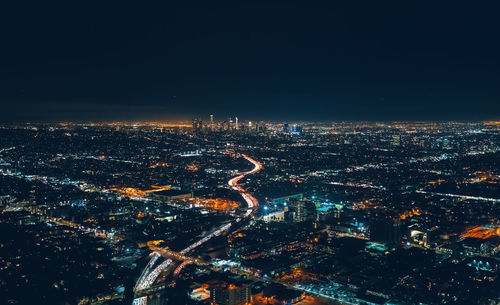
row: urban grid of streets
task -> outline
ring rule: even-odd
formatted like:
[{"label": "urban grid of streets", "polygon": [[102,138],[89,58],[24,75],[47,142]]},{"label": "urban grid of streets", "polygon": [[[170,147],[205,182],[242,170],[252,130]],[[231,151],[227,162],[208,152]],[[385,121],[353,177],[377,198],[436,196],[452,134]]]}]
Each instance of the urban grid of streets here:
[{"label": "urban grid of streets", "polygon": [[[1,242],[0,274],[8,279],[2,283],[7,301],[24,300],[23,287],[38,287],[41,297],[95,304],[107,300],[132,303],[135,289],[135,304],[173,299],[178,292],[188,292],[194,302],[208,296],[207,287],[219,280],[251,284],[255,303],[262,302],[264,290],[277,297],[285,287],[288,294],[306,292],[304,301],[331,299],[345,304],[365,302],[374,296],[387,300],[402,298],[435,304],[483,298],[485,303],[498,297],[494,288],[497,283],[500,228],[498,218],[498,152],[498,123],[450,123],[444,124],[428,123],[380,124],[308,124],[306,133],[297,125],[257,123],[244,130],[226,130],[223,122],[198,128],[122,125],[47,125],[8,127],[1,128],[0,171],[0,225],[10,232]],[[235,155],[238,168],[252,164],[252,169],[238,173],[234,166]],[[173,194],[181,194],[182,198],[164,199]],[[68,277],[69,273],[80,275],[78,280]]]}]

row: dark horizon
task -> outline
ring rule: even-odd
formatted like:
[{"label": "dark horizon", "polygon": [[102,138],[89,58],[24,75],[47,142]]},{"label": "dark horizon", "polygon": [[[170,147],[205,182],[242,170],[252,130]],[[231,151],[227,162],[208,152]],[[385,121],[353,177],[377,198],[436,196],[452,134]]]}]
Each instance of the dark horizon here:
[{"label": "dark horizon", "polygon": [[5,11],[10,13],[3,21],[4,68],[0,74],[0,122],[53,121],[146,121],[215,116],[220,119],[237,116],[242,120],[311,121],[486,121],[499,119],[500,81],[500,42],[495,38],[500,28],[494,5],[435,4],[429,6],[400,3],[392,8],[369,2],[363,3],[311,5],[273,1],[264,3],[201,3],[190,6],[182,3],[140,7],[103,5],[99,7],[83,7],[70,3],[54,7],[34,4],[28,8],[14,5]]}]

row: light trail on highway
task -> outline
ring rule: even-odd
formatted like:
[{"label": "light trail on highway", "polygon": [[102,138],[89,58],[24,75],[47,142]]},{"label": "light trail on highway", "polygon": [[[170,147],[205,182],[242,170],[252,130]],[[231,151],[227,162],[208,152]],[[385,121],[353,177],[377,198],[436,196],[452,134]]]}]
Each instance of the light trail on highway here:
[{"label": "light trail on highway", "polygon": [[248,175],[254,174],[258,172],[262,169],[262,164],[259,162],[251,158],[246,155],[242,154],[243,157],[254,165],[253,169],[247,172],[245,172],[229,180],[228,185],[234,190],[238,191],[243,198],[246,202],[248,206],[248,209],[244,216],[247,217],[253,212],[258,205],[258,200],[253,196],[245,191],[242,187],[237,184],[243,178]]},{"label": "light trail on highway", "polygon": [[[238,185],[238,182],[246,176],[254,174],[258,172],[262,169],[262,164],[246,155],[240,155],[255,166],[251,171],[244,172],[237,176],[229,180],[228,184],[233,190],[238,191],[247,204],[248,208],[243,216],[244,218],[248,217],[257,210],[258,204],[258,200],[252,195],[246,192],[242,187]],[[166,260],[152,270],[151,270],[161,254],[161,249],[160,251],[155,252],[138,280],[134,290],[143,290],[151,287],[161,273],[163,271],[173,262],[170,258]],[[229,223],[222,226],[213,232],[207,235],[201,239],[190,245],[180,252],[178,257],[182,257],[202,244],[214,237],[222,234],[226,231],[229,230],[233,223]],[[143,305],[147,304],[147,296],[135,298],[132,305]],[[242,218],[238,218],[233,222],[239,222]],[[170,251],[163,251],[166,253],[170,253]],[[182,266],[179,271],[182,269]]]},{"label": "light trail on highway", "polygon": [[500,202],[500,199],[494,198],[488,198],[476,196],[463,195],[459,195],[455,194],[445,193],[429,192],[421,190],[417,190],[416,193],[427,194],[437,196],[450,197],[454,198],[458,198],[466,200],[488,201],[496,203]]}]

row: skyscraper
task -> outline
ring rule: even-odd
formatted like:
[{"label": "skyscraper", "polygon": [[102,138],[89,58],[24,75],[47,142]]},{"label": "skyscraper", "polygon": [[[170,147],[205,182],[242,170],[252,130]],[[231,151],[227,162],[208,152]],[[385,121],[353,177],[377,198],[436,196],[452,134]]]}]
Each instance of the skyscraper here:
[{"label": "skyscraper", "polygon": [[295,199],[293,198],[289,200],[288,208],[287,206],[286,211],[286,217],[289,221],[300,222],[311,221],[315,221],[317,217],[317,213],[315,204],[310,200],[305,198],[301,199]]},{"label": "skyscraper", "polygon": [[202,130],[203,128],[203,121],[201,120],[199,120],[195,118],[194,120],[193,118],[192,125],[193,131],[196,131],[197,132]]}]

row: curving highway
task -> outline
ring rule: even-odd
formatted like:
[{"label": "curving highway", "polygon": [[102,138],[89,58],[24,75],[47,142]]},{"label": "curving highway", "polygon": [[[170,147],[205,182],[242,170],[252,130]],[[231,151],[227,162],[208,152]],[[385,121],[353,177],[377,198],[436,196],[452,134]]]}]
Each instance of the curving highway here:
[{"label": "curving highway", "polygon": [[[242,157],[254,165],[254,167],[251,171],[244,172],[233,178],[228,181],[228,185],[234,190],[238,191],[247,204],[248,208],[243,216],[245,218],[250,216],[257,210],[258,204],[258,200],[253,196],[245,191],[238,183],[241,179],[248,175],[254,174],[258,172],[262,169],[262,164],[246,155],[242,154]],[[164,271],[172,262],[171,258],[166,260],[156,267],[152,268],[155,264],[160,256],[159,251],[153,253],[151,259],[138,280],[134,289],[136,291],[143,290],[151,287],[163,270]],[[233,223],[229,223],[222,226],[213,232],[192,244],[180,252],[182,256],[187,254],[202,244],[214,237],[223,234],[225,231],[229,230]],[[134,299],[133,305],[143,305],[147,304],[147,296]],[[242,218],[237,218],[234,222],[239,222]],[[186,264],[182,264],[179,266],[183,266]]]},{"label": "curving highway", "polygon": [[245,191],[242,187],[237,184],[243,178],[248,175],[254,174],[258,172],[262,169],[262,164],[259,162],[251,158],[246,155],[242,154],[243,157],[254,165],[253,169],[247,172],[245,172],[229,180],[228,185],[234,190],[238,191],[243,198],[246,202],[248,207],[247,211],[244,216],[246,217],[250,215],[254,210],[255,212],[258,205],[258,200],[253,196]]}]

